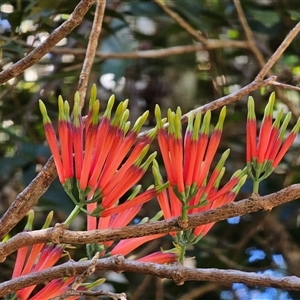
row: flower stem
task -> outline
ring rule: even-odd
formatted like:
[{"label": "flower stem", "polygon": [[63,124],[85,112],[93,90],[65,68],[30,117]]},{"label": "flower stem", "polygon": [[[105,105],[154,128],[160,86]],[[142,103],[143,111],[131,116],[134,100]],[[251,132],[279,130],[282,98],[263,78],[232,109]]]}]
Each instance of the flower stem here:
[{"label": "flower stem", "polygon": [[64,222],[63,224],[67,225],[68,226],[72,223],[75,218],[79,213],[81,210],[82,209],[80,205],[76,205],[73,210],[68,217]]},{"label": "flower stem", "polygon": [[178,256],[178,261],[182,264],[183,264],[185,256],[186,249],[186,245],[181,245],[180,249],[179,258]]},{"label": "flower stem", "polygon": [[253,193],[254,193],[258,194],[259,188],[260,180],[254,180],[253,183]]}]

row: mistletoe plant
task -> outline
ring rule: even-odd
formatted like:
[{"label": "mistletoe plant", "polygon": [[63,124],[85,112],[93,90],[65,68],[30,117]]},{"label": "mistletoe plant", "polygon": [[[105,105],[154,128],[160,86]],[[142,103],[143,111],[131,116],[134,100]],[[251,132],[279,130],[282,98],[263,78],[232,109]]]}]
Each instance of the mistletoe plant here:
[{"label": "mistletoe plant", "polygon": [[[140,223],[157,221],[162,218],[180,217],[182,231],[169,233],[173,240],[174,248],[161,250],[136,260],[144,262],[154,262],[163,264],[178,262],[183,263],[187,247],[196,243],[210,230],[214,223],[199,226],[193,229],[188,229],[188,215],[216,208],[233,201],[248,177],[253,180],[253,192],[258,193],[259,183],[270,175],[278,165],[295,139],[300,127],[300,119],[286,137],[286,133],[291,117],[291,113],[285,114],[280,110],[273,122],[275,94],[271,94],[257,138],[257,125],[253,98],[249,96],[246,135],[246,167],[233,173],[227,183],[222,180],[226,170],[225,164],[231,149],[225,150],[213,170],[211,170],[221,139],[224,121],[226,116],[226,106],[221,110],[217,124],[213,127],[211,123],[211,112],[207,111],[202,117],[201,112],[188,114],[188,122],[186,130],[182,129],[181,120],[182,114],[180,108],[175,111],[168,110],[167,119],[163,119],[158,104],[155,109],[156,127],[140,138],[139,134],[148,117],[148,111],[138,118],[132,127],[129,120],[128,100],[120,102],[113,114],[114,96],[110,96],[103,114],[100,114],[100,101],[96,98],[97,92],[95,84],[91,91],[88,114],[85,118],[80,113],[79,94],[75,93],[73,110],[71,114],[68,101],[58,98],[58,139],[44,104],[40,99],[40,108],[43,118],[45,134],[54,159],[59,179],[66,192],[76,205],[64,223],[68,227],[80,212],[86,214],[87,230],[115,228],[121,228],[131,223],[146,202],[157,200],[161,210],[152,218],[145,217]],[[66,256],[69,245],[57,245],[50,243],[19,248],[13,274],[14,278],[53,266],[62,256]],[[123,240],[117,242],[113,240],[97,244],[87,245],[87,256],[91,257],[96,253],[100,258],[118,254],[128,255],[135,249],[148,241],[160,238],[167,234],[153,234],[153,235]],[[75,277],[67,277],[53,280],[38,292],[34,294],[35,285],[23,289],[12,295],[9,299],[48,299],[62,295],[74,282]],[[149,154],[150,144],[157,137],[163,163],[161,168],[156,160],[156,152]],[[143,188],[139,183],[151,165],[154,183],[147,188]],[[81,284],[76,288],[87,290],[103,283],[105,279],[101,278],[93,283]],[[25,231],[31,231],[34,215],[30,211]],[[43,228],[47,228],[54,214],[50,213]]]}]

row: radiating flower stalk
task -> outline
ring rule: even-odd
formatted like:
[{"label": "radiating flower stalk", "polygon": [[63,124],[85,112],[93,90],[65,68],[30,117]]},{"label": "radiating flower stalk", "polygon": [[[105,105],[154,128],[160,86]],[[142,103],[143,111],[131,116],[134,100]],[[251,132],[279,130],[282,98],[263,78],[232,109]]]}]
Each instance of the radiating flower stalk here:
[{"label": "radiating flower stalk", "polygon": [[[151,143],[156,135],[156,129],[151,130],[148,135],[137,141],[137,137],[148,116],[148,111],[138,118],[134,125],[130,128],[128,104],[128,100],[120,102],[116,109],[114,116],[111,115],[115,100],[114,96],[110,97],[103,115],[99,118],[100,101],[96,99],[97,91],[94,84],[91,93],[88,115],[84,124],[79,107],[79,94],[75,93],[73,113],[71,121],[69,104],[60,97],[58,99],[59,116],[58,121],[58,134],[60,145],[59,149],[56,135],[44,104],[40,99],[40,109],[42,113],[46,137],[55,161],[59,179],[67,193],[76,205],[73,211],[65,222],[68,226],[79,212],[83,211],[90,216],[98,217],[102,214],[106,216],[148,201],[157,195],[168,184],[161,184],[139,194],[135,193],[134,197],[130,196],[124,204],[118,205],[119,199],[139,181],[153,162],[156,156],[155,152],[146,157]],[[96,218],[88,218],[88,229],[96,226]],[[79,197],[74,194],[74,181],[75,179]]]},{"label": "radiating flower stalk", "polygon": [[282,109],[279,111],[274,121],[273,120],[273,116],[275,101],[275,94],[274,92],[270,95],[268,103],[265,109],[264,114],[257,142],[257,125],[255,112],[254,99],[249,96],[248,103],[248,111],[246,131],[246,152],[247,170],[250,177],[253,181],[253,193],[259,193],[259,184],[271,174],[278,165],[294,141],[300,128],[300,117],[297,122],[285,139],[288,124],[291,119],[291,111],[284,118]]},{"label": "radiating flower stalk", "polygon": [[[240,170],[234,173],[230,180],[220,189],[220,184],[225,171],[224,165],[229,154],[229,149],[224,152],[214,170],[209,177],[210,168],[220,142],[226,111],[224,106],[220,113],[219,120],[212,133],[210,135],[210,126],[211,112],[209,111],[205,114],[202,122],[202,115],[200,111],[194,116],[191,112],[188,117],[188,125],[184,137],[181,125],[181,111],[179,107],[175,113],[168,109],[168,130],[165,130],[161,121],[161,112],[159,106],[156,106],[155,113],[158,130],[158,140],[168,179],[170,183],[170,187],[157,195],[158,201],[166,219],[173,217],[180,216],[183,228],[187,226],[188,214],[195,213],[217,207],[234,200],[239,190],[244,183],[247,176]],[[199,226],[192,230],[187,230],[176,233],[171,232],[175,243],[180,251],[180,255],[179,260],[182,262],[184,258],[186,247],[199,241],[202,236],[206,234],[213,224],[209,224]],[[156,184],[160,184],[164,181],[160,174],[158,164],[154,163],[152,168],[155,174]]]}]

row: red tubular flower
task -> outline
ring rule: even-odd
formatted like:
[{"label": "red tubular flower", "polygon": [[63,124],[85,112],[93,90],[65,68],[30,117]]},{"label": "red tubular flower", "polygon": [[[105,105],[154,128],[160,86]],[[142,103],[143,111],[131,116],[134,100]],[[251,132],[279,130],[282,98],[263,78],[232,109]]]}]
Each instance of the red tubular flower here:
[{"label": "red tubular flower", "polygon": [[257,159],[258,163],[262,164],[264,161],[265,154],[267,150],[267,148],[270,142],[270,139],[269,141],[272,125],[273,115],[272,117],[275,99],[275,93],[272,93],[270,97],[269,101],[265,109],[264,117],[262,123],[260,130],[258,143],[257,150],[258,151],[257,155]]},{"label": "red tubular flower", "polygon": [[93,155],[96,138],[98,125],[99,119],[98,121],[98,116],[100,105],[99,100],[94,102],[94,104],[92,108],[93,109],[93,113],[92,118],[88,127],[86,134],[85,151],[83,163],[83,167],[81,173],[80,182],[79,187],[81,191],[85,191],[87,187],[89,176],[91,171],[90,170]]},{"label": "red tubular flower", "polygon": [[[61,245],[46,244],[42,249],[41,252],[35,255],[35,264],[32,268],[29,273],[38,271],[46,269],[52,266],[60,259],[63,252],[63,246]],[[36,286],[37,285],[33,285],[28,287],[27,287],[17,292],[19,298],[23,299],[27,299],[32,292]],[[25,275],[28,273],[25,273],[27,269],[24,268],[25,272],[20,275]]]},{"label": "red tubular flower", "polygon": [[74,98],[73,119],[73,138],[70,139],[73,141],[74,158],[75,164],[75,177],[77,181],[79,181],[81,176],[81,173],[83,165],[83,124],[82,119],[80,113],[80,101],[79,94],[77,91]]},{"label": "red tubular flower", "polygon": [[[229,150],[224,152],[219,162],[209,177],[208,176],[211,164],[220,143],[226,111],[225,107],[221,110],[218,122],[209,138],[209,131],[211,114],[209,110],[205,115],[201,127],[201,117],[200,113],[195,116],[190,114],[188,117],[188,124],[183,144],[181,138],[182,130],[179,124],[181,114],[178,110],[176,114],[168,111],[169,129],[167,133],[163,130],[159,120],[160,118],[160,111],[158,107],[156,109],[156,117],[161,139],[158,140],[163,160],[166,166],[167,176],[171,186],[157,195],[158,202],[163,212],[165,219],[182,215],[189,213],[195,213],[223,205],[226,202],[233,201],[234,197],[239,189],[244,183],[246,178],[241,171],[235,173],[229,181],[221,188],[218,187],[225,171],[224,164],[229,154]],[[153,164],[154,176],[156,185],[163,182],[157,164]],[[200,228],[193,232],[194,236],[200,235],[207,232],[213,224]],[[177,234],[174,232],[170,232],[172,236]]]},{"label": "red tubular flower", "polygon": [[137,205],[141,205],[147,202],[151,199],[152,199],[165,189],[166,185],[162,185],[162,186],[152,188],[137,196],[132,199],[129,199],[125,202],[119,205],[105,210],[101,213],[101,217],[106,217],[120,212],[124,210],[126,210],[132,207]]},{"label": "red tubular flower", "polygon": [[174,251],[175,252],[168,252],[158,251],[160,252],[155,252],[145,256],[138,259],[136,259],[136,261],[141,262],[150,262],[162,264],[178,262],[178,253]]},{"label": "red tubular flower", "polygon": [[248,112],[246,130],[246,140],[247,146],[246,151],[247,151],[246,155],[246,159],[247,163],[251,161],[253,157],[257,157],[256,142],[256,119],[254,107],[254,99],[251,97],[249,97],[248,104]]},{"label": "red tubular flower", "polygon": [[110,253],[112,254],[110,255],[118,255],[116,254],[122,255],[126,255],[143,244],[147,242],[152,240],[157,239],[167,234],[155,234],[153,235],[145,236],[141,237],[128,239],[120,241],[112,250]]},{"label": "red tubular flower", "polygon": [[259,183],[270,175],[280,162],[292,144],[295,139],[300,127],[300,119],[298,119],[297,123],[290,134],[288,136],[285,142],[283,141],[286,130],[291,117],[291,113],[288,113],[280,126],[283,114],[280,110],[274,122],[272,118],[275,99],[275,92],[270,95],[269,101],[265,109],[264,116],[259,134],[258,143],[256,151],[256,124],[254,108],[254,101],[252,97],[249,97],[248,103],[247,134],[247,143],[246,156],[248,172],[254,183],[254,192],[258,193]]},{"label": "red tubular flower", "polygon": [[39,105],[43,118],[44,129],[47,141],[53,156],[57,171],[60,182],[63,184],[65,181],[63,166],[57,143],[56,134],[53,127],[50,119],[47,113],[47,112],[46,108],[44,104],[40,99],[39,101]]},{"label": "red tubular flower", "polygon": [[296,124],[287,138],[282,145],[274,160],[272,164],[273,169],[274,168],[279,164],[283,157],[286,153],[293,143],[299,131],[300,127],[300,120],[299,118]]}]

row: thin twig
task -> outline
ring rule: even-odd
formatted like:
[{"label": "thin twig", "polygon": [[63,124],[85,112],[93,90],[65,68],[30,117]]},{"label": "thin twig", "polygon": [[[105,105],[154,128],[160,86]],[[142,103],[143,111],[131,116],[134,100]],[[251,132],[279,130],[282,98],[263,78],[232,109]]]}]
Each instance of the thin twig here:
[{"label": "thin twig", "polygon": [[[266,62],[261,52],[257,46],[251,30],[248,24],[243,10],[241,5],[240,0],[234,0],[234,2],[238,15],[240,21],[246,36],[247,41],[250,49],[254,55],[257,61],[260,68],[261,69],[265,67]],[[299,110],[297,106],[287,98],[281,90],[277,88],[275,88],[277,95],[281,102],[285,104],[293,114],[295,117],[299,117]],[[265,75],[266,77],[266,75],[270,76],[270,69]],[[280,54],[274,62],[274,63],[280,58]],[[257,76],[256,79],[257,81]]]},{"label": "thin twig", "polygon": [[87,46],[85,58],[83,64],[82,70],[79,77],[78,90],[80,97],[80,108],[82,108],[84,104],[84,100],[86,95],[86,91],[90,74],[97,49],[99,37],[101,32],[106,2],[106,0],[97,0],[97,4],[96,7],[94,20],[89,40],[88,46]]},{"label": "thin twig", "polygon": [[277,49],[258,74],[255,79],[257,81],[262,81],[264,78],[268,73],[272,67],[278,60],[286,49],[297,35],[300,31],[300,22],[298,22],[295,27],[291,30],[284,40]]},{"label": "thin twig", "polygon": [[173,19],[184,29],[192,36],[198,41],[203,43],[204,45],[207,43],[207,39],[206,38],[201,32],[196,30],[189,25],[186,21],[175,12],[168,7],[166,5],[163,0],[154,0],[154,2],[158,4],[164,12],[165,12]]},{"label": "thin twig", "polygon": [[300,87],[287,84],[282,83],[275,81],[274,80],[271,84],[271,85],[281,87],[279,88],[287,89],[296,90],[294,91],[300,92]]},{"label": "thin twig", "polygon": [[[97,230],[83,231],[72,231],[64,229],[62,226],[27,232],[22,232],[17,234],[5,242],[0,243],[0,262],[4,261],[7,256],[22,247],[39,243],[51,242],[69,244],[84,244],[99,243],[107,241],[113,241],[162,233],[166,234],[173,231],[180,231],[184,229],[180,226],[180,217],[168,219],[164,221],[160,221],[124,227],[120,228]],[[275,207],[294,200],[300,198],[300,184],[294,184],[275,193],[264,196],[241,200],[241,201],[230,203],[218,208],[195,214],[188,216],[188,226],[186,230],[197,226],[220,221],[233,217],[260,211],[260,210],[269,211]]]},{"label": "thin twig", "polygon": [[[230,48],[247,49],[248,45],[246,41],[224,40],[209,39],[206,45],[199,44],[193,45],[175,46],[167,48],[152,50],[136,51],[128,52],[112,53],[108,53],[97,51],[95,54],[95,56],[101,59],[132,59],[137,58],[150,59],[154,59],[176,55],[194,52],[204,50],[210,50],[222,48]],[[50,52],[57,54],[63,54],[84,55],[87,51],[84,49],[77,49],[62,47],[54,47]]]},{"label": "thin twig", "polygon": [[[223,284],[243,283],[249,286],[273,287],[290,290],[300,291],[300,278],[293,276],[287,276],[283,277],[273,276],[266,274],[259,274],[252,272],[247,272],[235,270],[210,268],[211,269],[195,268],[189,268],[178,264],[170,265],[164,265],[153,263],[144,263],[135,261],[125,260],[123,256],[119,255],[108,258],[98,259],[96,266],[96,270],[108,270],[116,272],[131,272],[152,275],[162,278],[167,278],[173,280],[176,284],[181,285],[188,281],[198,281],[219,282]],[[42,283],[57,278],[74,276],[78,274],[82,274],[90,266],[90,261],[82,261],[78,262],[68,262],[45,270],[32,273],[8,281],[0,284],[0,297],[17,290],[28,286]]]},{"label": "thin twig", "polygon": [[256,44],[254,39],[253,34],[248,24],[243,10],[241,4],[239,0],[234,0],[234,5],[235,5],[238,16],[239,19],[245,33],[248,44],[250,49],[253,53],[258,62],[258,63],[261,69],[265,64],[265,60],[262,54],[259,50]]},{"label": "thin twig", "polygon": [[73,12],[67,20],[50,34],[47,39],[22,59],[17,62],[10,67],[0,72],[0,85],[15,77],[20,74],[25,70],[36,63],[45,55],[60,41],[65,37],[74,29],[81,23],[84,16],[95,1],[96,0],[81,0],[79,4],[75,8]]}]

